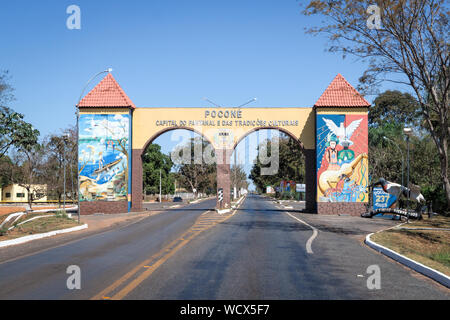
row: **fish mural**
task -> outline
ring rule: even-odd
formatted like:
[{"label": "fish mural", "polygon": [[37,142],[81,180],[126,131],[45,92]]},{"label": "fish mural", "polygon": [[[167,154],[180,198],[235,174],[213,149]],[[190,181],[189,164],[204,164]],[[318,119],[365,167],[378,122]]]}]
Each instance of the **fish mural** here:
[{"label": "fish mural", "polygon": [[317,202],[368,202],[368,194],[366,188],[368,185],[368,122],[367,115],[341,115],[318,114],[316,124],[317,185]]},{"label": "fish mural", "polygon": [[79,161],[78,165],[79,177],[79,193],[80,201],[96,201],[100,200],[113,201],[118,201],[127,200],[128,188],[128,167],[130,118],[128,114],[81,114],[79,120]]}]

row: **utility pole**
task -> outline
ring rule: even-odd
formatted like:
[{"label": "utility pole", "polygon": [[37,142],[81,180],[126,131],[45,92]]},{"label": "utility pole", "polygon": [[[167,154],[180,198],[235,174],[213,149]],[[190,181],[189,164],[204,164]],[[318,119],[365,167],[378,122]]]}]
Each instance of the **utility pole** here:
[{"label": "utility pole", "polygon": [[63,158],[64,176],[64,185],[63,189],[64,191],[63,195],[64,199],[63,206],[63,210],[65,210],[66,204],[66,160],[66,152],[65,148],[66,144],[64,139],[64,147],[63,145],[64,151],[63,150],[64,155]]},{"label": "utility pole", "polygon": [[162,187],[161,182],[161,168],[160,170],[160,186],[159,201],[161,204],[162,200],[162,196],[161,192],[162,188],[161,185]]},{"label": "utility pole", "polygon": [[405,136],[406,134],[407,150],[407,186],[406,184],[407,192],[407,223],[409,223],[409,209],[410,191],[409,181],[410,179],[410,154],[409,143],[410,137],[412,134],[412,129],[410,128],[405,128],[403,129]]},{"label": "utility pole", "polygon": [[234,186],[234,200],[238,199],[237,198],[237,172],[236,161],[237,155],[236,157],[237,151],[235,148],[234,155]]},{"label": "utility pole", "polygon": [[66,148],[69,137],[69,133],[68,135],[67,133],[63,135],[63,158],[64,176],[64,184],[63,189],[64,194],[63,195],[64,199],[63,206],[63,210],[65,210],[66,206]]}]

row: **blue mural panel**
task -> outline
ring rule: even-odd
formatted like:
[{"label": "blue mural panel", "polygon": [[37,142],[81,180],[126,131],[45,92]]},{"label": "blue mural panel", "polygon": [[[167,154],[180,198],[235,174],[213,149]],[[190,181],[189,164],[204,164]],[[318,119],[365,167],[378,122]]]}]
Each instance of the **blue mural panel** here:
[{"label": "blue mural panel", "polygon": [[79,120],[79,161],[78,165],[79,177],[79,201],[95,201],[99,200],[116,201],[127,200],[128,190],[129,139],[130,127],[130,116],[127,114],[81,114]]}]

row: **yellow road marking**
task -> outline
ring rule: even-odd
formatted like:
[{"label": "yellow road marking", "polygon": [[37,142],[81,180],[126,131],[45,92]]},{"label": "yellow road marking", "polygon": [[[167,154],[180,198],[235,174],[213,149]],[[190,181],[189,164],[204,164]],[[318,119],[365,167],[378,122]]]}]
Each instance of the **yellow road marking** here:
[{"label": "yellow road marking", "polygon": [[[196,223],[179,238],[171,242],[171,243],[156,254],[147,259],[114,282],[109,286],[90,299],[93,300],[107,299],[118,300],[122,299],[127,295],[154,272],[160,266],[178,251],[198,235],[204,231],[219,223],[227,220],[237,212],[237,207],[232,214],[224,217],[225,218],[215,218],[216,220],[208,225],[199,229],[195,227],[199,222],[205,220],[201,216]],[[115,291],[128,280],[137,274],[142,268],[146,268],[146,270],[140,274],[110,298],[105,295],[108,293],[112,293]],[[241,201],[241,204],[245,201]],[[157,260],[153,262],[156,258]]]}]

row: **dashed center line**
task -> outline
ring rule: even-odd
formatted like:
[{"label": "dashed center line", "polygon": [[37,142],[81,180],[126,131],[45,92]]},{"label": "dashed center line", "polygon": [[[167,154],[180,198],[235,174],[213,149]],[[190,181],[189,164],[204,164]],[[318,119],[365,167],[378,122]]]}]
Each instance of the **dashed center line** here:
[{"label": "dashed center line", "polygon": [[90,299],[93,300],[99,300],[103,299],[112,300],[118,300],[122,299],[138,286],[156,270],[160,266],[178,251],[198,235],[204,231],[216,225],[221,222],[228,220],[237,210],[237,209],[231,214],[225,214],[218,217],[207,215],[209,213],[214,216],[216,213],[209,210],[201,215],[197,220],[193,226],[184,233],[177,239],[173,241],[159,252],[141,263],[130,271],[118,279],[112,284]]}]

